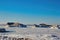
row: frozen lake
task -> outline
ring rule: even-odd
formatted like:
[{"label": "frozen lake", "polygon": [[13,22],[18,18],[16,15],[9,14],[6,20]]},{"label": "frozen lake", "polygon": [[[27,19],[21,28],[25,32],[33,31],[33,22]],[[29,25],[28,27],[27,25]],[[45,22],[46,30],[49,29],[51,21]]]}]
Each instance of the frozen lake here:
[{"label": "frozen lake", "polygon": [[[51,28],[19,28],[19,27],[7,27],[6,30],[10,31],[10,32],[6,32],[6,33],[0,33],[0,35],[7,35],[7,36],[12,36],[13,34],[14,36],[19,37],[20,36],[21,37],[22,36],[22,37],[26,37],[28,35],[32,37],[40,38],[43,37],[42,39],[44,38],[44,35],[45,37],[49,37],[47,35],[51,36],[51,35],[54,35],[57,36],[58,38],[60,38],[60,29],[51,29]],[[51,38],[51,37],[50,37]],[[55,38],[54,38],[55,39]],[[51,40],[51,39],[50,39]],[[58,40],[58,39],[57,40]],[[59,40],[60,40],[60,39]]]}]

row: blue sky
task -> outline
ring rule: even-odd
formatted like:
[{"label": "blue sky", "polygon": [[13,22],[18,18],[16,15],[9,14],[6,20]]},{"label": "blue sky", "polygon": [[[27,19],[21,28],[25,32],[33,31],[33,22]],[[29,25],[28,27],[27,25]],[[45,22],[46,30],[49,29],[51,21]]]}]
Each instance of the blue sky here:
[{"label": "blue sky", "polygon": [[1,23],[4,22],[2,23],[7,22],[20,22],[26,24],[35,24],[33,23],[37,24],[41,23],[54,24],[60,24],[60,0],[0,0],[0,21]]}]

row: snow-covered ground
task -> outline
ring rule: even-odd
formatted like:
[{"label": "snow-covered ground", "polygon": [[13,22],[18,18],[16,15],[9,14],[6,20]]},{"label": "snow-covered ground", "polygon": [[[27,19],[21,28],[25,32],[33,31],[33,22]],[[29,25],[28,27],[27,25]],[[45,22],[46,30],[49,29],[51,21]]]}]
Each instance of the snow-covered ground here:
[{"label": "snow-covered ground", "polygon": [[22,38],[22,37],[25,38],[31,38],[33,40],[60,40],[60,29],[56,29],[46,28],[25,28],[13,27],[8,27],[5,29],[11,32],[1,33],[0,34],[0,35],[5,36],[13,37]]}]

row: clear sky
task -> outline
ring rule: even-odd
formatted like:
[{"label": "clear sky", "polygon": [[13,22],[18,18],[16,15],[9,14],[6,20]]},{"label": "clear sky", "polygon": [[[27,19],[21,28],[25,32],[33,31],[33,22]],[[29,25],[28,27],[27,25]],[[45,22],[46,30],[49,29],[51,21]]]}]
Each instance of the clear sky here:
[{"label": "clear sky", "polygon": [[54,24],[60,24],[60,0],[0,0],[0,23],[3,22],[19,22],[27,24],[32,24],[36,23],[37,24],[41,23]]}]

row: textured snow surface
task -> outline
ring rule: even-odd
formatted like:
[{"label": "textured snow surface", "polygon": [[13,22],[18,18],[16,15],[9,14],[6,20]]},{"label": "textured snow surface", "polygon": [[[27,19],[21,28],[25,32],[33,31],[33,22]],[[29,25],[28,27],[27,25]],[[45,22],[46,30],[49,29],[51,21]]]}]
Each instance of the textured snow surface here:
[{"label": "textured snow surface", "polygon": [[13,27],[15,28],[11,27],[10,29],[9,27],[5,29],[12,32],[2,33],[0,33],[0,35],[5,36],[13,37],[22,38],[31,38],[33,40],[60,40],[60,29],[56,29],[44,28],[23,28]]},{"label": "textured snow surface", "polygon": [[51,35],[53,34],[47,35],[48,34],[41,36],[40,40],[60,40],[60,37],[59,37],[55,35]]}]

